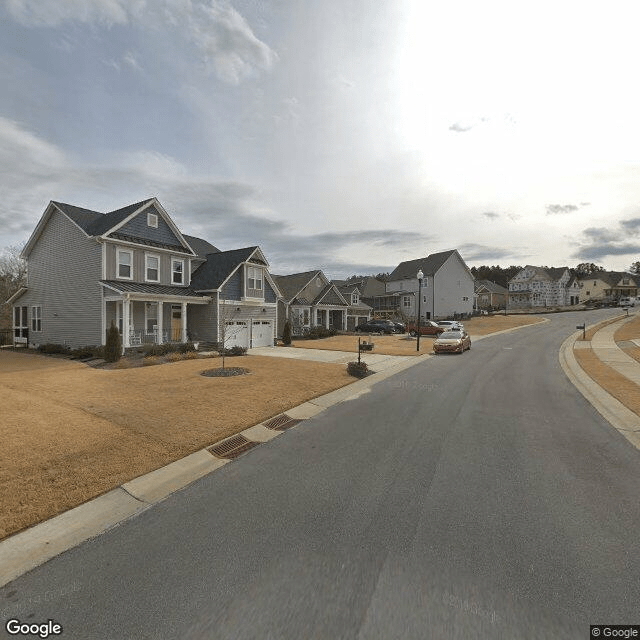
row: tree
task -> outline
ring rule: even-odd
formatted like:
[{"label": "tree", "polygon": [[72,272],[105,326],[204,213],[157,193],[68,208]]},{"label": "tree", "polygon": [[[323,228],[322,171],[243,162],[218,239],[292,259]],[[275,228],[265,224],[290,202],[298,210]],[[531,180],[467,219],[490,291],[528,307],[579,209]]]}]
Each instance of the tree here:
[{"label": "tree", "polygon": [[633,262],[629,269],[631,273],[636,274],[640,274],[640,261]]},{"label": "tree", "polygon": [[595,273],[604,271],[604,268],[593,263],[580,263],[572,270],[574,274],[577,278],[587,278]]},{"label": "tree", "polygon": [[[244,328],[246,328],[246,324],[241,324],[236,321],[238,314],[237,308],[229,304],[227,300],[221,300],[219,306],[219,317],[218,321],[219,331],[219,350],[222,356],[222,369],[225,369],[225,357],[234,347],[229,348],[229,341],[239,333]],[[246,352],[246,348],[238,347],[237,348]],[[238,355],[232,352],[231,355]]]},{"label": "tree", "polygon": [[12,325],[11,306],[5,302],[22,287],[26,285],[26,261],[19,256],[23,246],[15,245],[13,246],[8,246],[0,250],[0,329],[10,329]]},{"label": "tree", "polygon": [[291,345],[292,339],[292,325],[290,321],[291,320],[287,320],[284,325],[283,332],[283,345],[287,346]]}]

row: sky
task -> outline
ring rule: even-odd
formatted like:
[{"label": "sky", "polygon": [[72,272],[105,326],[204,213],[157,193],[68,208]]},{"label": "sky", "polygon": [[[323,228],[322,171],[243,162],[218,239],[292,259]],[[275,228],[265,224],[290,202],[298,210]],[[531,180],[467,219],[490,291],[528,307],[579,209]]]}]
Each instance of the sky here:
[{"label": "sky", "polygon": [[634,0],[604,3],[563,1],[294,0],[3,0],[0,11],[0,248],[25,242],[51,199],[105,212],[155,196],[184,233],[205,238],[221,250],[260,245],[275,274],[321,269],[331,278],[392,271],[400,262],[455,248],[468,264],[572,266],[589,261],[607,269],[624,270],[640,258],[640,39],[636,36],[640,7]]}]

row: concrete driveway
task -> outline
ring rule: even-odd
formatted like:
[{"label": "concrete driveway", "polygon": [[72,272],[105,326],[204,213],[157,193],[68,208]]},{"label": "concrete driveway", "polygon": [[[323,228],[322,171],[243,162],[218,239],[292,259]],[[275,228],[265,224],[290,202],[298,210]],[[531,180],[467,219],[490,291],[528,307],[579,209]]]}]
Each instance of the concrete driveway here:
[{"label": "concrete driveway", "polygon": [[[352,352],[302,348],[296,347],[258,347],[247,350],[250,355],[256,355],[314,361],[320,362],[344,364],[357,360],[357,353]],[[416,360],[416,356],[394,356],[382,354],[363,353],[360,358],[372,369],[377,372],[382,371],[399,363],[409,360]],[[421,358],[431,357],[427,355]]]}]

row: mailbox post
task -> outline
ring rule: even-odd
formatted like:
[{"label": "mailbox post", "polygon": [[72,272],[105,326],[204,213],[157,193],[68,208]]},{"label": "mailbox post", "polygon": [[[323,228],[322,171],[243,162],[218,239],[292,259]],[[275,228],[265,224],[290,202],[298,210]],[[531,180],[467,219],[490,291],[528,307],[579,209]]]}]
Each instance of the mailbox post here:
[{"label": "mailbox post", "polygon": [[583,323],[585,324],[575,326],[577,330],[582,329],[583,333],[583,340],[587,339],[586,338],[586,323]]}]

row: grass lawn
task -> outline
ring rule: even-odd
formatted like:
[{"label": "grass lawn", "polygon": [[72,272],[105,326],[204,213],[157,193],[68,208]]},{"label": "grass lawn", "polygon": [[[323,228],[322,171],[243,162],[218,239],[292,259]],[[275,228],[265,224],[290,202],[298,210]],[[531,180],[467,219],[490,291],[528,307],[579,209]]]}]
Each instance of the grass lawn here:
[{"label": "grass lawn", "polygon": [[0,350],[0,391],[3,402],[0,423],[0,486],[1,538],[76,506],[133,478],[158,468],[297,405],[353,382],[343,365],[254,356],[227,358],[227,367],[240,366],[250,370],[250,375],[224,378],[210,378],[199,375],[204,370],[220,366],[220,359],[189,360],[157,366],[117,370],[100,370],[67,360]]},{"label": "grass lawn", "polygon": [[[515,315],[497,316],[478,316],[464,322],[465,328],[472,337],[486,335],[499,331],[544,322],[543,318],[538,315]],[[406,335],[375,335],[370,337],[366,334],[362,334],[362,338],[373,341],[375,345],[373,353],[388,355],[418,355],[429,353],[433,350],[433,337],[427,336],[421,336],[420,343],[420,354],[416,350],[416,339],[410,338]],[[291,346],[301,348],[306,348],[353,352],[357,353],[358,347],[358,335],[340,335],[332,337],[315,340],[294,340]]]}]

